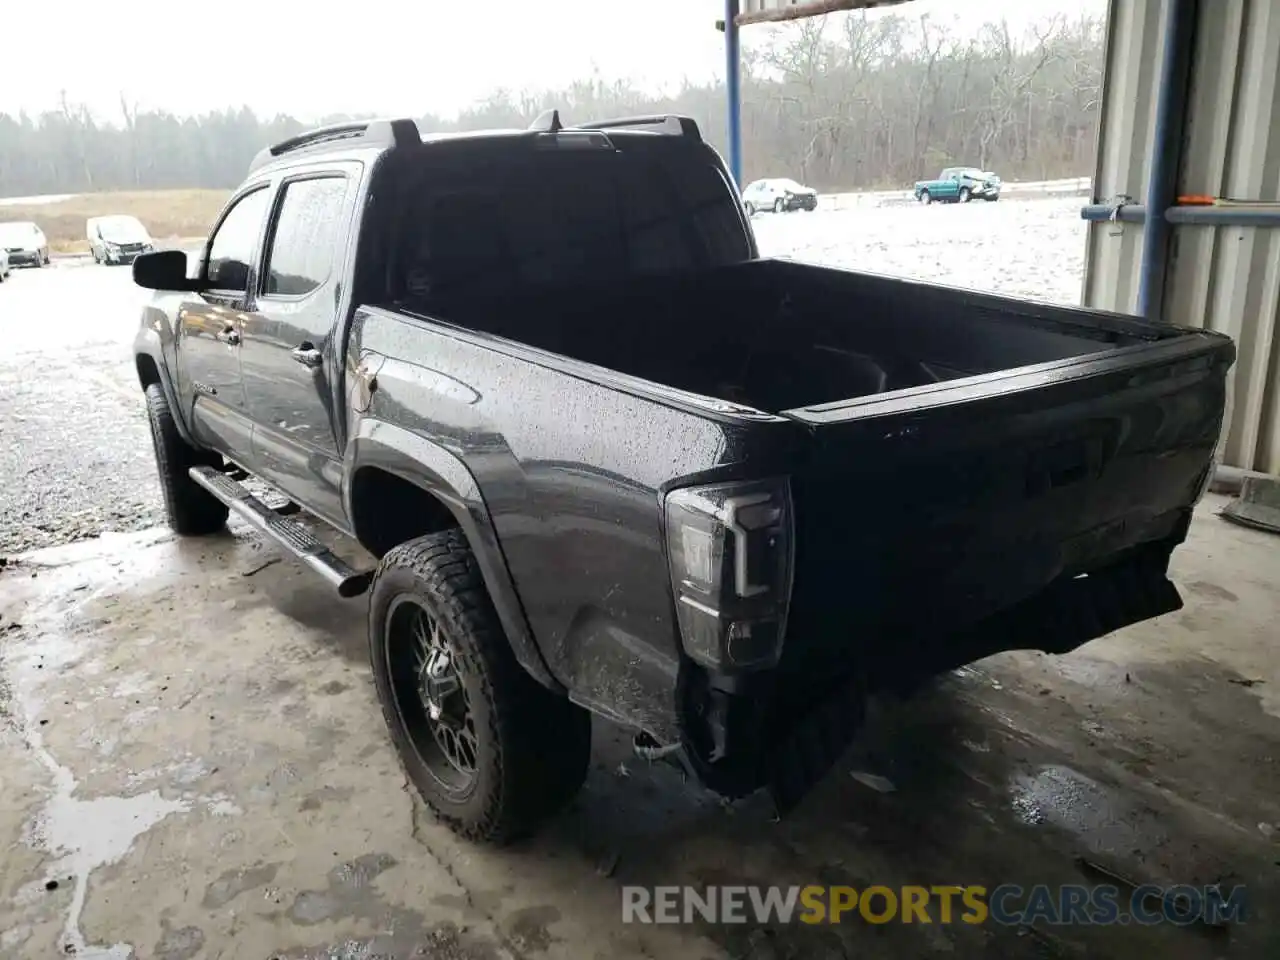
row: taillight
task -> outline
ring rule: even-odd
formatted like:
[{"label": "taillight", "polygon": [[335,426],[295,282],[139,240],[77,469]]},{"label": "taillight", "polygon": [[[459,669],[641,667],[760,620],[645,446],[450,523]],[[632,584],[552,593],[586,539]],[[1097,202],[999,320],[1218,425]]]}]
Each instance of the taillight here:
[{"label": "taillight", "polygon": [[690,487],[672,491],[666,498],[666,538],[679,627],[684,650],[694,661],[713,669],[757,669],[775,666],[781,654],[791,590],[794,545],[792,500],[787,479],[780,479]]}]

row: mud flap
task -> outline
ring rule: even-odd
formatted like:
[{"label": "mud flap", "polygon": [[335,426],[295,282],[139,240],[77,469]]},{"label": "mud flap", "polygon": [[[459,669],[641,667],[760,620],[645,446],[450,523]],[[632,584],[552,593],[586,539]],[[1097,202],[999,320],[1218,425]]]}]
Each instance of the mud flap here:
[{"label": "mud flap", "polygon": [[842,685],[821,701],[817,708],[804,715],[772,749],[767,759],[768,788],[777,816],[785,816],[822,780],[845,752],[864,720],[867,700],[865,684],[859,679]]}]

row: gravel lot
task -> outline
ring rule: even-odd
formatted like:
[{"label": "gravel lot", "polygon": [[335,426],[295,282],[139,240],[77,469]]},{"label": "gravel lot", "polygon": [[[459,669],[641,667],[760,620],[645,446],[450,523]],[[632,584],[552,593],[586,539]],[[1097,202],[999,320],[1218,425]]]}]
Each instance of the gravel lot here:
[{"label": "gravel lot", "polygon": [[[133,370],[131,347],[139,309],[148,294],[132,286],[129,270],[69,260],[42,270],[18,270],[0,288],[0,317],[8,347],[0,358],[0,445],[0,556],[92,537],[104,532],[138,530],[158,524],[162,516],[140,393]],[[1063,303],[1078,303],[1084,254],[1084,224],[1079,218],[1079,197],[949,205],[874,207],[755,217],[754,223],[762,253]]]}]

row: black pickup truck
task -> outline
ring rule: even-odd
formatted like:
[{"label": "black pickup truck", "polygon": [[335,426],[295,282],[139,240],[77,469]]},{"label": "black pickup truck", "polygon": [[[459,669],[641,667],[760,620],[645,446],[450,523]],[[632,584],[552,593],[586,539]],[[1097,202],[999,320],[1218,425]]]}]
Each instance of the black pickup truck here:
[{"label": "black pickup truck", "polygon": [[[371,665],[390,731],[410,776],[439,816],[468,837],[501,841],[530,830],[576,792],[588,768],[591,713],[628,726],[644,756],[677,756],[712,789],[733,797],[767,786],[786,810],[836,761],[858,725],[867,697],[1005,649],[1061,651],[1182,605],[1166,569],[1210,476],[1234,345],[1213,333],[760,257],[738,193],[718,156],[688,119],[661,116],[566,128],[553,113],[524,131],[424,137],[410,120],[324,127],[263,151],[220,217],[196,265],[176,251],[143,255],[132,267],[136,283],[159,292],[145,309],[135,349],[170,523],[182,535],[217,531],[232,511],[329,579],[346,598],[369,591]],[[300,510],[358,541],[379,563],[357,570],[294,516]]]}]

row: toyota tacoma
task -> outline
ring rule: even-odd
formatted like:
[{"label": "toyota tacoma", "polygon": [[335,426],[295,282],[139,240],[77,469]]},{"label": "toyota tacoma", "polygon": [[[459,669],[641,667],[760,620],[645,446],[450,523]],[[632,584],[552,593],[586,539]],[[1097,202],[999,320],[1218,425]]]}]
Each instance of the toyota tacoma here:
[{"label": "toyota tacoma", "polygon": [[[676,758],[712,789],[732,798],[766,788],[785,812],[835,763],[859,726],[867,698],[1005,649],[1067,650],[1182,605],[1166,569],[1211,474],[1234,343],[1219,334],[760,256],[739,194],[719,157],[688,118],[652,117],[567,127],[553,111],[527,130],[424,137],[411,120],[384,120],[323,127],[261,151],[191,268],[177,250],[138,256],[132,277],[155,295],[144,309],[135,351],[169,523],[181,535],[211,534],[234,514],[327,579],[343,598],[368,593],[371,668],[390,734],[411,779],[440,818],[466,837],[501,842],[530,831],[572,797],[588,770],[592,715],[629,727],[643,755]],[[377,566],[363,567],[310,520],[359,542]]]}]

